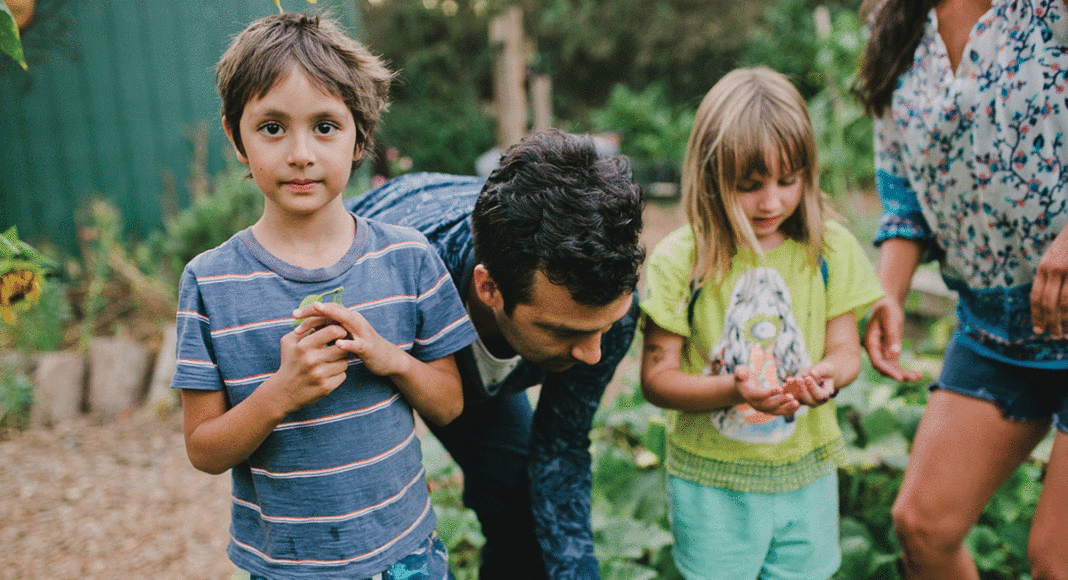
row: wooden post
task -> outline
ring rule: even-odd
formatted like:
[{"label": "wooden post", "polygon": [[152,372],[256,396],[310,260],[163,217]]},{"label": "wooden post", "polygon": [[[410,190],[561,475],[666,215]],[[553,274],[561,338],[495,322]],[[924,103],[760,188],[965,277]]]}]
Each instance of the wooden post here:
[{"label": "wooden post", "polygon": [[536,131],[543,131],[549,129],[553,123],[552,117],[551,90],[551,79],[549,75],[545,74],[538,74],[531,77],[530,88],[533,113],[533,129]]},{"label": "wooden post", "polygon": [[494,84],[495,102],[497,114],[497,138],[498,146],[502,151],[520,140],[526,132],[527,120],[527,105],[525,95],[526,60],[523,53],[523,17],[521,8],[513,5],[490,22],[490,40],[495,49],[496,57]]}]

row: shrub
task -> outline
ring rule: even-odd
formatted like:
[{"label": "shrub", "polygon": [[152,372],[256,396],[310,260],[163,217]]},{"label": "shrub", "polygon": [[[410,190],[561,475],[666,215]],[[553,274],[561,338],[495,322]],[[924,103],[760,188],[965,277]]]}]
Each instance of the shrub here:
[{"label": "shrub", "polygon": [[411,159],[410,170],[449,173],[463,175],[474,175],[477,158],[495,145],[494,123],[475,105],[474,96],[470,94],[456,101],[442,102],[429,100],[415,103],[395,103],[388,112],[382,126],[382,144],[396,149]]},{"label": "shrub", "polygon": [[636,180],[646,183],[657,181],[678,181],[679,174],[695,113],[687,110],[675,110],[668,103],[664,84],[652,84],[637,92],[622,84],[617,84],[612,90],[605,108],[591,113],[591,118],[598,131],[619,132],[621,136],[620,152],[633,159]]},{"label": "shrub", "polygon": [[29,425],[30,413],[33,401],[33,386],[28,376],[12,367],[5,365],[0,365],[0,430],[9,429],[23,430]]},{"label": "shrub", "polygon": [[189,206],[167,221],[163,233],[154,235],[148,242],[148,251],[143,253],[139,263],[154,262],[161,268],[160,275],[176,283],[187,262],[199,254],[223,243],[235,233],[255,223],[262,213],[263,197],[252,180],[245,178],[248,169],[241,165],[236,165],[216,178],[213,190],[208,194],[194,200]]}]

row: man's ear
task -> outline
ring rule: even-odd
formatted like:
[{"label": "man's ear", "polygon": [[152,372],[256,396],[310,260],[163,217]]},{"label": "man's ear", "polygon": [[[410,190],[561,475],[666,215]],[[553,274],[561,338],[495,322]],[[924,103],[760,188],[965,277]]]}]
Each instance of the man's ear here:
[{"label": "man's ear", "polygon": [[364,151],[364,147],[361,143],[361,145],[356,145],[353,157],[353,161],[358,162],[362,159]]},{"label": "man's ear", "polygon": [[474,268],[472,275],[472,286],[476,295],[481,302],[490,308],[497,309],[503,309],[504,305],[504,300],[497,285],[484,265],[478,263]]},{"label": "man's ear", "polygon": [[248,157],[240,150],[235,141],[230,127],[225,116],[222,116],[222,125],[227,138],[232,146],[237,157],[237,158],[242,164],[249,165]]}]

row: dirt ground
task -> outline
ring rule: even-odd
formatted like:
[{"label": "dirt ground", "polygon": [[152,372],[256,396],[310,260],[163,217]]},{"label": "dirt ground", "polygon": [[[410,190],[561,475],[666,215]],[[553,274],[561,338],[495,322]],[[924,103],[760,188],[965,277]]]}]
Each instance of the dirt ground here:
[{"label": "dirt ground", "polygon": [[[0,438],[0,580],[113,580],[119,578],[140,578],[156,580],[233,580],[245,577],[227,558],[230,474],[212,476],[193,469],[184,452],[180,410],[164,417],[145,409],[105,424],[83,417],[49,429],[5,434]],[[644,236],[649,249],[684,219],[676,204],[654,201],[646,208]]]},{"label": "dirt ground", "polygon": [[238,570],[225,558],[229,512],[229,475],[213,476],[194,470],[185,456],[180,411],[163,418],[146,410],[101,426],[83,418],[62,424],[53,429],[22,432],[0,442],[0,580],[111,580],[123,578],[230,580]]}]

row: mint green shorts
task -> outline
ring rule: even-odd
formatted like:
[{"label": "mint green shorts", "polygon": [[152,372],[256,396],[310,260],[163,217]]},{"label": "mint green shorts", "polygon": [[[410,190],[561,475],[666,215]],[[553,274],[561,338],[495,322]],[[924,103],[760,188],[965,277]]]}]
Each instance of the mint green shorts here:
[{"label": "mint green shorts", "polygon": [[839,542],[837,474],[832,474],[796,491],[769,494],[740,492],[700,485],[674,476],[669,476],[670,515],[674,539],[673,555],[678,569],[687,580],[827,580],[836,572],[841,562]]}]

